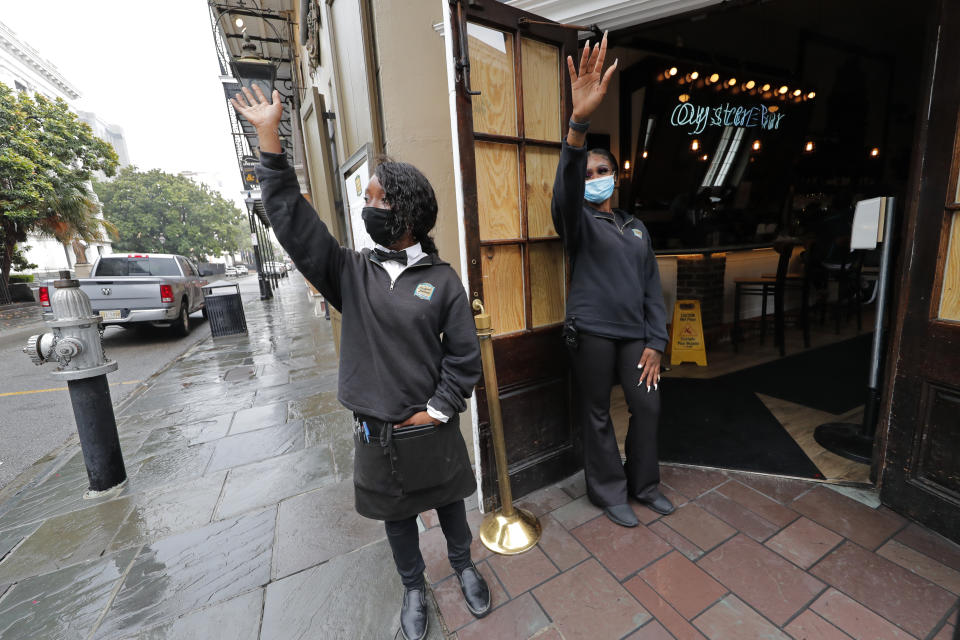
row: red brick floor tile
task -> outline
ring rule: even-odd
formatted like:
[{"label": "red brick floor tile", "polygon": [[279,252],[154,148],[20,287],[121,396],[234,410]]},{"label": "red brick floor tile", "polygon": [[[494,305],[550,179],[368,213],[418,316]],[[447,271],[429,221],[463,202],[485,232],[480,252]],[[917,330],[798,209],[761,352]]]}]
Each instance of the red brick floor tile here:
[{"label": "red brick floor tile", "polygon": [[516,506],[526,509],[538,517],[556,509],[572,501],[572,498],[557,485],[550,485],[533,492],[519,499],[515,502]]},{"label": "red brick floor tile", "polygon": [[539,546],[562,572],[589,557],[589,553],[552,515],[548,514],[540,518],[542,533]]},{"label": "red brick floor tile", "polygon": [[960,571],[960,546],[935,533],[916,524],[910,524],[895,537],[897,541],[925,554],[930,557],[953,569]]},{"label": "red brick floor tile", "polygon": [[476,509],[466,511],[467,520],[471,530],[473,537],[471,545],[471,556],[475,563],[488,558],[494,554],[483,545],[479,537],[479,528],[484,518],[484,514],[481,513]]},{"label": "red brick floor tile", "polygon": [[850,636],[840,630],[832,624],[812,611],[806,610],[798,616],[788,625],[783,629],[795,640],[850,640]]},{"label": "red brick floor tile", "polygon": [[510,597],[514,598],[558,573],[557,569],[537,546],[524,553],[516,555],[494,555],[488,561],[506,589]]},{"label": "red brick floor tile", "polygon": [[555,485],[559,487],[574,499],[576,499],[586,494],[586,490],[585,479],[583,471],[581,471],[563,480],[560,481]]},{"label": "red brick floor tile", "polygon": [[574,528],[591,519],[595,518],[603,513],[601,509],[592,504],[585,495],[551,512],[555,519],[562,525],[568,529]]},{"label": "red brick floor tile", "polygon": [[877,550],[877,554],[917,574],[926,578],[935,584],[960,596],[960,572],[950,568],[923,554],[894,540],[890,540]]},{"label": "red brick floor tile", "polygon": [[[594,559],[590,559],[555,577],[545,584],[534,589],[533,594],[564,637],[569,639],[592,638],[621,638],[650,620],[650,614]],[[494,636],[489,638],[507,638],[512,636]]]},{"label": "red brick floor tile", "polygon": [[824,526],[868,549],[876,549],[901,527],[900,522],[884,512],[880,512],[852,499],[824,487],[819,487],[790,504],[791,508]]},{"label": "red brick floor tile", "polygon": [[697,499],[696,503],[728,524],[759,542],[766,540],[777,532],[781,528],[771,523],[749,509],[717,492],[713,491],[704,495]]},{"label": "red brick floor tile", "polygon": [[795,522],[767,541],[764,545],[806,570],[843,540],[841,536],[819,525],[805,517],[801,517]]},{"label": "red brick floor tile", "polygon": [[931,640],[955,640],[955,629],[954,625],[949,624],[945,624],[941,629]]},{"label": "red brick floor tile", "polygon": [[531,640],[565,640],[558,630],[552,625],[541,630],[531,637]]},{"label": "red brick floor tile", "polygon": [[657,535],[669,543],[686,557],[691,560],[695,560],[702,556],[704,551],[696,545],[669,527],[662,520],[648,525],[648,528]]},{"label": "red brick floor tile", "polygon": [[687,467],[668,465],[661,465],[661,482],[678,491],[692,500],[704,493],[727,481],[727,476],[720,471],[695,467]]},{"label": "red brick floor tile", "polygon": [[674,640],[674,636],[669,633],[658,621],[652,620],[634,633],[628,636],[626,640]]},{"label": "red brick floor tile", "polygon": [[663,598],[658,594],[638,575],[625,582],[624,586],[677,640],[703,640],[703,635],[698,631],[686,620]]},{"label": "red brick floor tile", "polygon": [[694,624],[711,640],[790,640],[788,636],[782,632],[734,595],[730,595],[712,607],[695,620]]},{"label": "red brick floor tile", "polygon": [[631,574],[671,551],[670,545],[665,542],[642,525],[631,528],[622,527],[603,517],[591,521],[571,531],[574,536],[609,570],[621,581]]},{"label": "red brick floor tile", "polygon": [[709,550],[736,534],[736,530],[707,512],[696,504],[691,503],[677,509],[673,514],[662,519],[661,521],[704,550]]},{"label": "red brick floor tile", "polygon": [[730,471],[730,476],[735,478],[742,483],[749,486],[770,498],[782,504],[787,504],[793,501],[805,493],[819,485],[815,482],[784,477],[754,474],[738,474]]},{"label": "red brick floor tile", "polygon": [[732,480],[717,488],[717,492],[739,503],[778,527],[783,527],[789,524],[799,517],[799,514],[738,481]]},{"label": "red brick floor tile", "polygon": [[[442,617],[448,629],[455,630],[475,620],[466,605],[456,576],[451,577],[433,586],[433,592]],[[510,599],[486,561],[476,565],[478,569],[490,588],[492,605],[494,609],[506,603]]]},{"label": "red brick floor tile", "polygon": [[816,596],[826,586],[819,581],[760,544],[741,534],[699,559],[697,564],[754,608],[777,625],[782,625]]},{"label": "red brick floor tile", "polygon": [[954,596],[940,587],[892,562],[847,541],[811,569],[812,573],[849,596],[916,636],[924,637],[934,628],[957,600]]},{"label": "red brick floor tile", "polygon": [[660,484],[660,491],[673,503],[675,507],[679,507],[691,501],[689,498],[681,493],[664,484]]},{"label": "red brick floor tile", "polygon": [[713,604],[727,593],[727,589],[678,552],[673,552],[640,572],[640,576],[661,596],[665,599],[685,618],[691,619]]},{"label": "red brick floor tile", "polygon": [[847,596],[834,589],[829,589],[809,607],[809,608],[856,640],[908,640],[914,638],[906,632]]},{"label": "red brick floor tile", "polygon": [[494,638],[527,639],[549,625],[549,620],[532,596],[527,593],[497,609],[484,618],[478,619],[457,631],[458,640],[489,640]]}]

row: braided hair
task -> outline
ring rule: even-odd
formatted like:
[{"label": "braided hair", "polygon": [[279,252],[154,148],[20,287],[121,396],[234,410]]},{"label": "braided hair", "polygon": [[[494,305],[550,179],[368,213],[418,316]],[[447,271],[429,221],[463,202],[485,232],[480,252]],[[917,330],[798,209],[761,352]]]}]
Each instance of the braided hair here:
[{"label": "braided hair", "polygon": [[379,163],[374,172],[384,190],[387,202],[395,213],[395,227],[392,231],[395,237],[400,238],[408,229],[419,243],[425,253],[437,254],[437,248],[432,238],[428,235],[435,225],[438,211],[438,206],[434,190],[425,176],[411,164],[387,160]]}]

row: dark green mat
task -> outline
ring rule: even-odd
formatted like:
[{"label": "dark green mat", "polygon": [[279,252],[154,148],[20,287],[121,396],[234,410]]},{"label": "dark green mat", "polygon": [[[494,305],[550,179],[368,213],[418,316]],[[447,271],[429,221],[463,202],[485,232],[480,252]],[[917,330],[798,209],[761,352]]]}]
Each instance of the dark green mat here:
[{"label": "dark green mat", "polygon": [[658,442],[660,459],[666,461],[819,479],[824,477],[799,446],[752,391],[720,379],[706,380],[678,378],[663,378],[660,386],[661,398],[661,411]]},{"label": "dark green mat", "polygon": [[764,364],[716,378],[729,384],[733,387],[746,389],[833,414],[843,414],[863,404],[866,396],[870,361],[872,333],[867,333],[848,340],[786,356]]}]

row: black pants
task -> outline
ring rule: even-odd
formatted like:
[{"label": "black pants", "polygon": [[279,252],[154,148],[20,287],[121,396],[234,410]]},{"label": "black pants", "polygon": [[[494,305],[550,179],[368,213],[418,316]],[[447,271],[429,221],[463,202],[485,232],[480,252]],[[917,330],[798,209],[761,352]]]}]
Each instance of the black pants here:
[{"label": "black pants", "polygon": [[[660,408],[659,392],[637,384],[641,373],[638,367],[646,342],[616,340],[580,333],[579,347],[571,351],[578,392],[578,417],[582,432],[586,486],[589,499],[599,506],[612,506],[627,503],[628,492],[636,495],[656,487],[660,480],[657,451],[657,430]],[[626,462],[622,464],[610,412],[610,395],[615,378],[619,378],[630,413],[629,425],[625,444]]]},{"label": "black pants", "polygon": [[[385,527],[388,540],[391,546],[398,572],[405,589],[423,587],[425,565],[419,546],[419,533],[415,516],[400,521],[385,521]],[[448,557],[452,567],[458,572],[470,566],[471,562],[470,548],[472,536],[466,517],[464,500],[460,500],[436,509],[440,525],[447,541]]]}]

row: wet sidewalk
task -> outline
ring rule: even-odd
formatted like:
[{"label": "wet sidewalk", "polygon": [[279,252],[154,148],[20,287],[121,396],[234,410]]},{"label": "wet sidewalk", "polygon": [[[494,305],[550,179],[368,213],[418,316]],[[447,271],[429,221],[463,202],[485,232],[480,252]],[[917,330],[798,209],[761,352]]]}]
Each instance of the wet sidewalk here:
[{"label": "wet sidewalk", "polygon": [[[352,505],[352,417],[336,401],[337,368],[329,322],[318,316],[296,272],[268,303],[258,301],[255,279],[244,281],[244,298],[250,336],[203,340],[154,376],[145,392],[123,406],[118,421],[130,481],[118,496],[83,501],[86,477],[78,446],[69,447],[0,508],[0,636],[4,639],[370,639],[395,637],[402,591],[380,523],[357,516]],[[494,612],[475,621],[463,605],[433,512],[423,514],[422,546],[433,591],[430,638],[656,639],[843,638],[949,638],[955,624],[960,581],[960,547],[869,503],[871,495],[848,496],[812,483],[664,466],[664,481],[680,509],[664,519],[638,506],[642,526],[631,530],[615,527],[585,500],[581,474],[541,490],[521,501],[539,515],[546,531],[539,547],[515,558],[492,556],[475,541],[473,554],[494,592]],[[482,517],[474,507],[468,516],[475,530]]]}]

